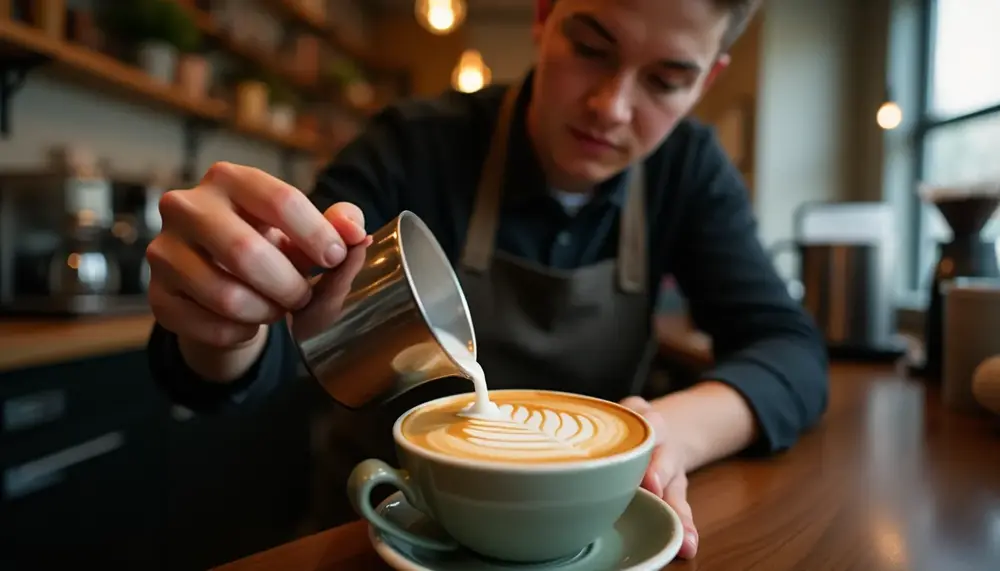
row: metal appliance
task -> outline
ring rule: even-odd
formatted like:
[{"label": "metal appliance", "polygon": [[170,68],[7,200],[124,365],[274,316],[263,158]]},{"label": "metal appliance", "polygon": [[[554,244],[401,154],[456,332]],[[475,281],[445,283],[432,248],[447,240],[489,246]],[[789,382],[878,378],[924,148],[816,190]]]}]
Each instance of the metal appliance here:
[{"label": "metal appliance", "polygon": [[36,171],[0,173],[0,312],[7,314],[89,315],[147,311],[146,290],[148,271],[144,261],[145,247],[159,229],[158,215],[153,217],[161,190],[159,186],[119,177],[115,178],[96,172],[77,173],[60,167]]},{"label": "metal appliance", "polygon": [[831,359],[894,360],[905,355],[905,346],[897,336],[894,297],[895,248],[892,242],[894,221],[889,205],[882,203],[810,203],[802,206],[796,211],[793,239],[777,244],[772,250],[772,257],[776,258],[783,253],[795,252],[798,262],[798,277],[788,281],[790,294],[799,299],[816,322],[825,337]]},{"label": "metal appliance", "polygon": [[930,287],[924,334],[925,358],[923,363],[916,363],[911,372],[932,381],[940,380],[943,373],[943,337],[944,307],[942,289],[945,283],[956,278],[1000,278],[995,239],[983,239],[982,232],[1000,205],[1000,183],[977,188],[927,188],[927,193],[935,197],[931,202],[942,216],[952,234],[951,239],[940,243],[937,262],[934,267]]}]

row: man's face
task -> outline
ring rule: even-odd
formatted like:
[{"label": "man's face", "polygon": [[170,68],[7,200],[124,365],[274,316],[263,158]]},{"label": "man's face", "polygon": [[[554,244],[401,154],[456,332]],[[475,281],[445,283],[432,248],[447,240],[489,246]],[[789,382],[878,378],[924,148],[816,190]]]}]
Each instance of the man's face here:
[{"label": "man's face", "polygon": [[534,145],[553,184],[567,190],[584,189],[605,180],[652,152],[694,105],[710,82],[729,60],[719,56],[719,48],[728,23],[728,15],[709,0],[558,0],[546,21],[536,25],[535,34],[539,50],[528,122]]}]

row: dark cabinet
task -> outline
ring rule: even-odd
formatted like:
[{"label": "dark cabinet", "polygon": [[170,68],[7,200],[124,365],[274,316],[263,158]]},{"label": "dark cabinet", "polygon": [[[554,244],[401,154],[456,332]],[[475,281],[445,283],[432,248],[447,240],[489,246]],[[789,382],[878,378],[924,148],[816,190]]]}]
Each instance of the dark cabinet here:
[{"label": "dark cabinet", "polygon": [[295,539],[312,530],[306,526],[311,490],[310,424],[316,409],[326,405],[322,393],[305,381],[288,383],[259,405],[208,416],[196,416],[170,404],[152,382],[143,350],[70,363],[0,374],[0,570],[22,571],[99,566],[103,569],[201,570]]},{"label": "dark cabinet", "polygon": [[107,568],[156,568],[158,532],[165,506],[156,491],[161,488],[166,459],[162,426],[163,413],[152,386],[137,375],[145,361],[140,352],[11,373],[0,373],[0,409],[2,416],[0,438],[0,568],[19,570],[49,569],[90,563]]}]

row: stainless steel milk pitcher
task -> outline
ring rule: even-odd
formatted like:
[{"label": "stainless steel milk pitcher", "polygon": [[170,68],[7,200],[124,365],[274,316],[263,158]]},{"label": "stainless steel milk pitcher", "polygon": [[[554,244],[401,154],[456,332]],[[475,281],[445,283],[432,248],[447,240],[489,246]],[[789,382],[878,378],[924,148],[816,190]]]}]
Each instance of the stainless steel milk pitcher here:
[{"label": "stainless steel milk pitcher", "polygon": [[456,274],[444,252],[426,224],[412,212],[405,211],[372,235],[370,244],[352,247],[341,265],[314,278],[313,296],[307,306],[288,317],[289,328],[309,372],[335,400],[349,408],[356,409],[383,403],[426,381],[454,376],[468,377],[438,339],[444,333],[453,336],[475,355],[476,341],[467,303]]}]

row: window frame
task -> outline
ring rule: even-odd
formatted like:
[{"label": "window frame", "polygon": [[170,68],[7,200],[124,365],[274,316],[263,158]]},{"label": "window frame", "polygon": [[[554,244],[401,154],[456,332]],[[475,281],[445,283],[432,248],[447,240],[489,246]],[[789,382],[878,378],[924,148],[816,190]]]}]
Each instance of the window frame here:
[{"label": "window frame", "polygon": [[[913,134],[913,147],[914,151],[912,188],[916,188],[925,177],[927,160],[927,142],[929,135],[940,129],[1000,113],[1000,100],[994,105],[951,116],[941,116],[933,113],[931,99],[933,91],[937,10],[940,0],[920,0],[920,34],[918,87],[915,114],[917,119]],[[915,196],[911,201],[908,214],[912,230],[908,259],[911,270],[910,280],[911,288],[916,289],[920,288],[925,268],[921,264],[927,228],[923,202]]]}]

